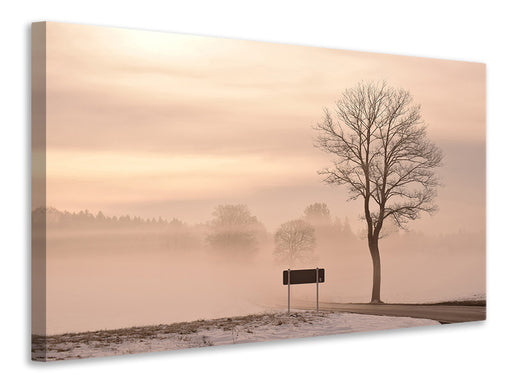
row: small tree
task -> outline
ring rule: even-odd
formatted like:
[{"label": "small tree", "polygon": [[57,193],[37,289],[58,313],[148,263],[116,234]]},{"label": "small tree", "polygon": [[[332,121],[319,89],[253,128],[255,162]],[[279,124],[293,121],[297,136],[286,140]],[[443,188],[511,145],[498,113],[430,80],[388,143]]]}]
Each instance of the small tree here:
[{"label": "small tree", "polygon": [[442,155],[440,149],[427,138],[425,125],[421,118],[419,105],[413,104],[413,99],[407,90],[390,88],[386,83],[361,83],[355,87],[345,90],[332,112],[325,108],[323,121],[315,127],[318,133],[316,144],[319,148],[334,156],[333,165],[318,172],[326,183],[331,184],[346,185],[350,194],[350,200],[363,199],[363,216],[367,226],[367,241],[373,264],[373,285],[371,302],[380,303],[381,268],[379,244],[384,223],[390,221],[403,229],[408,221],[417,219],[422,212],[432,214],[437,208],[433,202],[438,184],[434,169],[441,165]]},{"label": "small tree", "polygon": [[290,266],[294,265],[296,261],[302,261],[311,257],[315,247],[315,232],[314,227],[305,221],[300,219],[298,220],[293,220],[282,224],[274,236],[275,248],[274,253],[278,260],[288,262]]},{"label": "small tree", "polygon": [[319,203],[317,202],[306,207],[304,211],[304,217],[306,221],[314,225],[326,225],[331,223],[330,211],[326,203]]},{"label": "small tree", "polygon": [[207,237],[207,241],[215,252],[221,253],[230,256],[249,256],[254,254],[257,250],[257,234],[263,231],[263,227],[258,221],[256,217],[252,215],[246,205],[238,204],[240,205],[220,205],[215,208],[212,214],[214,218],[210,223],[210,232]]}]

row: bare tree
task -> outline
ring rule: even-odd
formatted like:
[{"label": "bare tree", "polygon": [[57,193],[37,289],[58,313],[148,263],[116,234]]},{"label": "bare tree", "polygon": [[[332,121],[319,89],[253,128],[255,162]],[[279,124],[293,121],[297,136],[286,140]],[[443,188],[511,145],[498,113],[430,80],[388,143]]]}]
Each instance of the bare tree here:
[{"label": "bare tree", "polygon": [[313,226],[303,220],[293,220],[282,224],[274,236],[275,246],[274,253],[278,259],[288,262],[290,266],[293,266],[296,261],[304,260],[312,256],[312,253],[315,247],[315,231]]},{"label": "bare tree", "polygon": [[332,166],[319,171],[326,183],[348,186],[350,200],[355,200],[361,197],[363,202],[364,219],[367,225],[367,241],[373,264],[373,285],[371,303],[380,303],[381,267],[379,244],[384,223],[389,221],[404,229],[408,221],[417,219],[422,212],[432,214],[437,208],[433,202],[439,183],[434,171],[442,163],[442,151],[426,137],[426,126],[421,117],[420,105],[414,104],[410,94],[407,90],[393,88],[383,83],[359,83],[356,87],[345,90],[336,104],[333,112],[325,108],[323,121],[314,127],[317,131],[316,146],[328,153],[335,155]]}]

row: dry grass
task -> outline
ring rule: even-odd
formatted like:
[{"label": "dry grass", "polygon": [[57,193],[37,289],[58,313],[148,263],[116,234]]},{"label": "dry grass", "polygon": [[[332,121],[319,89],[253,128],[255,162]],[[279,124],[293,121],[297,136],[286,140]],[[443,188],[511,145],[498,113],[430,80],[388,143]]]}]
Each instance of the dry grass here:
[{"label": "dry grass", "polygon": [[[117,329],[75,333],[68,333],[48,336],[32,335],[32,355],[34,360],[45,361],[48,353],[63,353],[72,351],[76,346],[83,345],[96,349],[111,349],[120,344],[137,342],[144,343],[156,339],[161,339],[171,334],[184,338],[188,335],[196,333],[202,330],[220,329],[224,331],[232,332],[234,339],[242,328],[245,332],[252,333],[251,328],[268,325],[277,327],[287,325],[299,326],[304,323],[311,324],[313,319],[327,316],[328,312],[294,312],[289,315],[285,313],[266,313],[235,317],[231,317],[208,320],[201,320],[151,326],[143,326]],[[212,345],[210,341],[206,339],[202,341],[205,346]],[[81,356],[77,354],[77,359]]]}]

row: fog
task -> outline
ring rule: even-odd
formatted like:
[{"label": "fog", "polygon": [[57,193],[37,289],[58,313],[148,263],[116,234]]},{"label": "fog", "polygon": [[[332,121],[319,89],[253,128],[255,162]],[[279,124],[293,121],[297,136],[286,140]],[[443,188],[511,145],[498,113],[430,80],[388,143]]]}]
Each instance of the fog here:
[{"label": "fog", "polygon": [[[444,186],[438,190],[439,213],[411,222],[410,233],[387,228],[388,236],[380,241],[383,302],[426,302],[485,296],[485,108],[486,70],[483,64],[172,34],[167,34],[56,23],[46,23],[45,82],[33,82],[34,94],[45,94],[44,146],[34,148],[34,186],[41,185],[41,195],[33,194],[35,247],[45,247],[46,252],[33,252],[36,273],[45,266],[44,279],[33,279],[35,305],[46,303],[46,323],[36,324],[35,333],[55,333],[94,330],[211,318],[287,308],[287,288],[281,284],[284,268],[325,268],[327,281],[320,286],[320,301],[369,302],[371,293],[372,264],[360,220],[362,201],[347,202],[347,188],[323,185],[317,171],[332,163],[332,157],[313,145],[316,135],[312,128],[321,120],[323,108],[332,108],[343,91],[362,81],[385,81],[391,86],[408,90],[420,106],[428,137],[446,153],[439,175]],[[308,302],[314,309],[315,286],[292,286],[292,306]],[[328,204],[320,218],[306,215],[306,208],[313,203]],[[297,248],[286,242],[302,230],[308,241]],[[55,207],[37,211],[38,206]]]},{"label": "fog", "polygon": [[[282,271],[289,267],[293,269],[321,267],[326,269],[326,282],[320,285],[320,301],[355,302],[369,302],[371,290],[371,263],[365,240],[353,231],[349,222],[330,217],[325,223],[308,221],[314,229],[315,239],[314,250],[293,259],[282,260],[275,253],[275,239],[255,217],[246,212],[251,221],[230,217],[230,225],[221,226],[222,217],[212,215],[212,220],[201,225],[190,226],[180,221],[144,220],[126,217],[113,220],[88,213],[72,215],[55,210],[47,210],[47,309],[47,334],[118,328],[241,315],[275,309],[285,309],[287,304],[287,287],[282,285]],[[382,297],[385,302],[426,302],[483,296],[485,291],[485,238],[483,233],[459,233],[435,237],[410,232],[391,234],[381,241],[382,269]],[[292,286],[292,306],[309,302],[313,309],[316,292],[314,284]],[[223,240],[220,246],[215,236],[220,233]],[[309,221],[300,211],[296,217]],[[243,237],[243,233],[253,233],[252,237]],[[34,333],[45,333],[41,328]]]}]

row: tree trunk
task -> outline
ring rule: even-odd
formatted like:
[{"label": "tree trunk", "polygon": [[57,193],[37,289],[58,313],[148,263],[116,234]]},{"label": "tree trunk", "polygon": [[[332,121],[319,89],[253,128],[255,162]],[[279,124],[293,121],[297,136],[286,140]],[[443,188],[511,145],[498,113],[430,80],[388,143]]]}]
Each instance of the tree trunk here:
[{"label": "tree trunk", "polygon": [[381,280],[381,269],[380,254],[378,246],[378,238],[369,243],[369,248],[372,259],[373,267],[373,283],[371,303],[377,304],[382,302],[380,298]]}]

